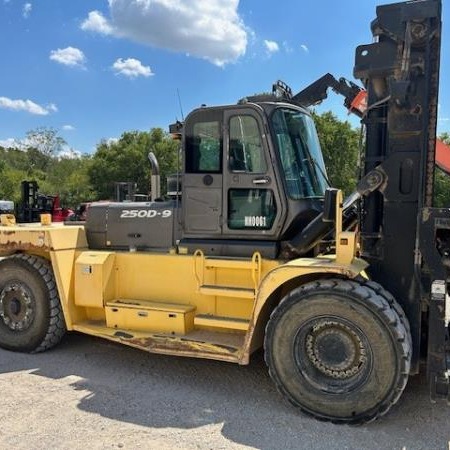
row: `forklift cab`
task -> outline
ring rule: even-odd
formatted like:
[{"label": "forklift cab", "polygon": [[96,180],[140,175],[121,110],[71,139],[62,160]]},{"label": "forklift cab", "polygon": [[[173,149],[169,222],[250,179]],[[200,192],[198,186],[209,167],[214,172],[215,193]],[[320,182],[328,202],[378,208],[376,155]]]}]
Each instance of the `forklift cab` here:
[{"label": "forklift cab", "polygon": [[[277,257],[279,241],[291,238],[305,227],[321,211],[326,184],[325,167],[313,120],[305,109],[283,102],[251,102],[230,106],[195,109],[185,120],[183,145],[184,161],[182,215],[182,243],[189,247],[190,243],[208,253],[221,254],[221,249],[226,243],[226,253],[245,256],[262,247],[266,257]],[[246,246],[245,240],[254,242]],[[260,245],[255,244],[254,240],[261,241]]]}]

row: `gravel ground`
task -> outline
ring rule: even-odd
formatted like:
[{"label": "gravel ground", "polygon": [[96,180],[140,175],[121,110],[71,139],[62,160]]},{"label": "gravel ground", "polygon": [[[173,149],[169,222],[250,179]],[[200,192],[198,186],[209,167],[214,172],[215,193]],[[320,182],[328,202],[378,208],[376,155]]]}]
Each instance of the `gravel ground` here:
[{"label": "gravel ground", "polygon": [[403,449],[450,450],[450,409],[444,401],[433,405],[429,402],[426,382],[423,377],[412,377],[400,401],[385,418],[366,426],[358,427],[340,426],[319,422],[303,415],[279,396],[268,376],[261,354],[255,355],[247,368],[221,362],[154,355],[79,334],[70,334],[52,351],[36,355],[19,354],[0,350],[0,449],[139,449],[238,449],[243,448],[276,449]]}]

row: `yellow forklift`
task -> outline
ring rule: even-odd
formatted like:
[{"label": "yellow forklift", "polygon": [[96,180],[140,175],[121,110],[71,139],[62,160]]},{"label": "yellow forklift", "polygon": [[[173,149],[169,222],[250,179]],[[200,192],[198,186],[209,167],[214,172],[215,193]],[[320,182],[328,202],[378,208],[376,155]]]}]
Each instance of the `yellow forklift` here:
[{"label": "yellow forklift", "polygon": [[[12,351],[39,352],[56,345],[66,331],[77,331],[156,353],[207,358],[248,365],[252,353],[263,346],[269,371],[279,391],[292,403],[317,418],[338,423],[361,424],[383,416],[400,397],[410,376],[419,373],[420,362],[425,360],[432,398],[449,397],[449,338],[450,302],[447,295],[450,263],[450,209],[433,208],[433,197],[441,28],[441,0],[422,0],[379,6],[371,26],[375,42],[356,48],[354,74],[368,93],[361,118],[365,131],[361,178],[353,195],[344,200],[340,191],[327,186],[325,168],[313,120],[306,106],[314,102],[302,95],[292,95],[287,86],[279,83],[272,95],[248,97],[235,105],[196,108],[183,123],[173,124],[169,130],[182,140],[183,168],[172,196],[148,202],[94,203],[89,208],[85,225],[50,223],[44,215],[40,224],[32,226],[15,225],[13,216],[3,215],[0,233],[0,303],[0,346]],[[349,83],[345,101],[351,106],[361,89]]]}]

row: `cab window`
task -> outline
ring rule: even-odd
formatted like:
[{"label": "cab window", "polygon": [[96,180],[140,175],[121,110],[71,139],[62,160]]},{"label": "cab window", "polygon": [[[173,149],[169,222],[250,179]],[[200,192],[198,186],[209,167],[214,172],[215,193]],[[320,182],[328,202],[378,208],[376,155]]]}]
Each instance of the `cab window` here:
[{"label": "cab window", "polygon": [[293,109],[279,108],[272,115],[271,121],[285,179],[287,190],[291,199],[296,200],[314,197],[323,197],[326,187],[326,171],[317,135],[313,121],[310,117],[302,112]]},{"label": "cab window", "polygon": [[186,173],[222,173],[222,153],[221,122],[210,115],[209,117],[199,117],[199,119],[191,123],[186,132]]},{"label": "cab window", "polygon": [[272,228],[277,211],[273,192],[267,189],[230,189],[228,192],[228,203],[229,207],[228,214],[228,227],[231,229],[258,229],[267,230]]},{"label": "cab window", "polygon": [[247,115],[232,116],[229,123],[229,168],[231,172],[256,173],[265,173],[267,168],[263,152],[263,148],[261,140],[261,136],[257,121],[254,117]]}]

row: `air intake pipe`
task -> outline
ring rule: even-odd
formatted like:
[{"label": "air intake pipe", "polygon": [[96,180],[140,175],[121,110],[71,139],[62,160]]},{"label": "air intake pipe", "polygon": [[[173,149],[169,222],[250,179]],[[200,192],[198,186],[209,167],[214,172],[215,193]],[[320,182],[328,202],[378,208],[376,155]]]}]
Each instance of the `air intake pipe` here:
[{"label": "air intake pipe", "polygon": [[160,188],[160,175],[159,164],[155,155],[153,152],[149,152],[148,157],[151,167],[152,172],[151,179],[151,201],[155,201],[157,199],[161,197]]}]

